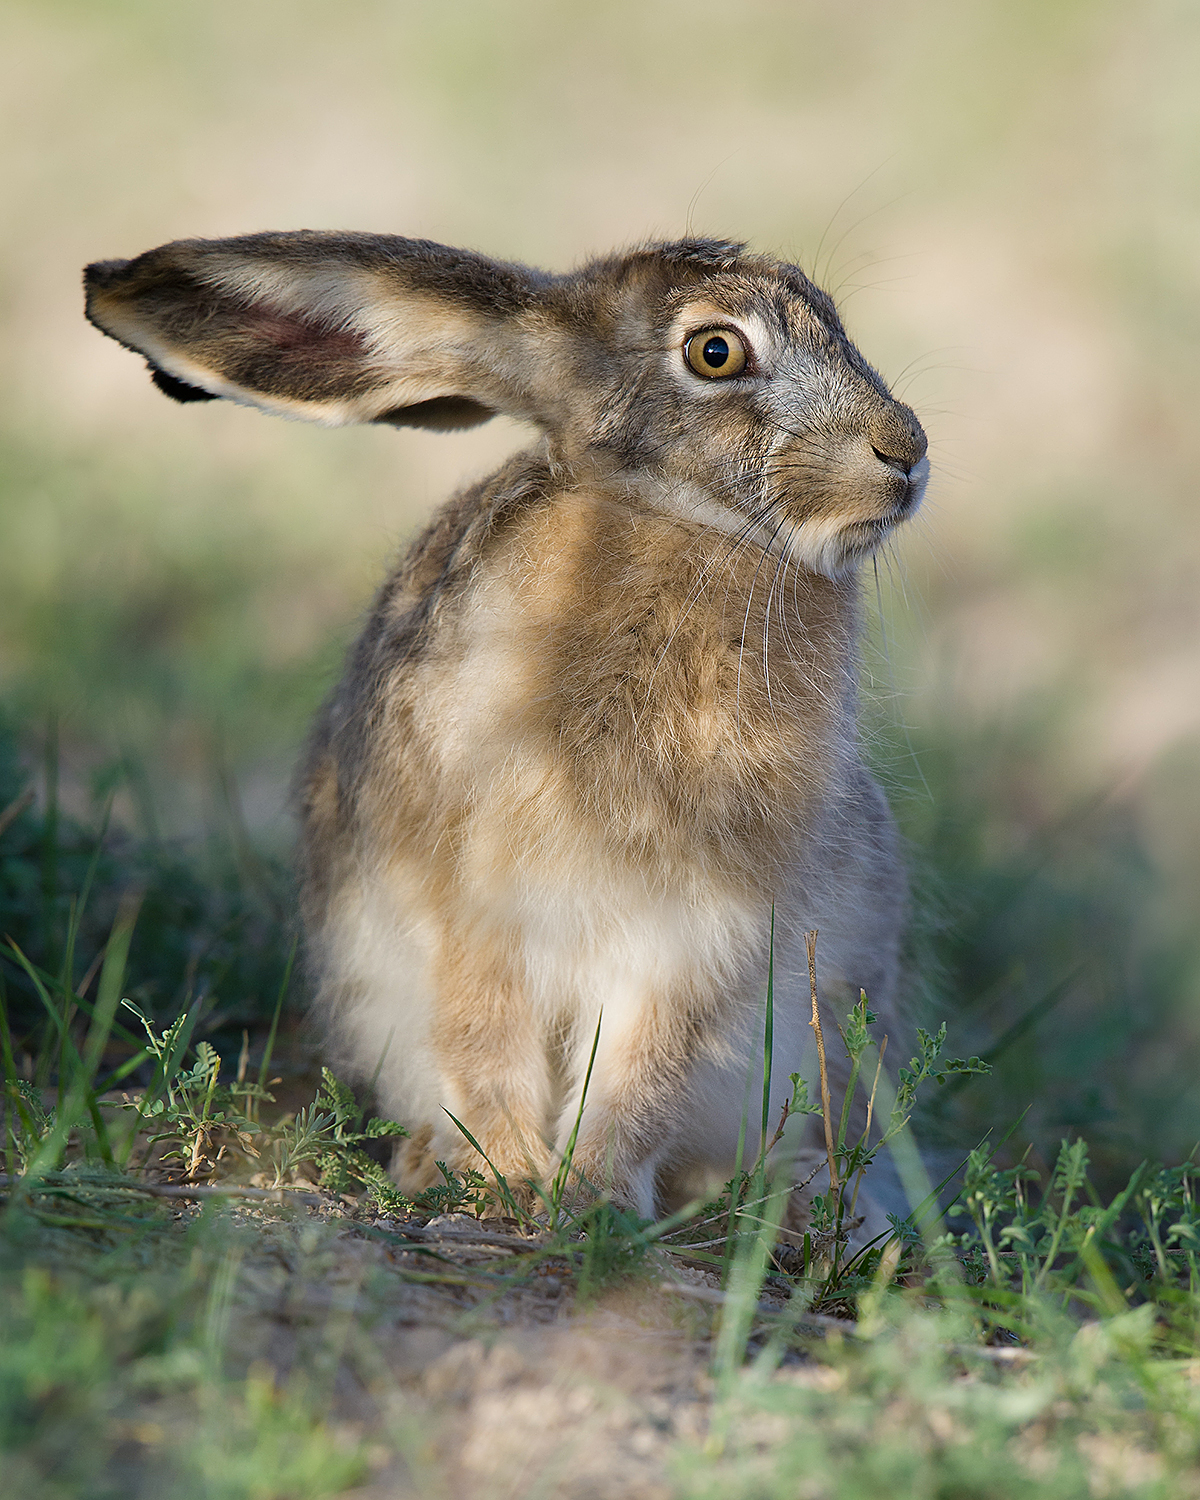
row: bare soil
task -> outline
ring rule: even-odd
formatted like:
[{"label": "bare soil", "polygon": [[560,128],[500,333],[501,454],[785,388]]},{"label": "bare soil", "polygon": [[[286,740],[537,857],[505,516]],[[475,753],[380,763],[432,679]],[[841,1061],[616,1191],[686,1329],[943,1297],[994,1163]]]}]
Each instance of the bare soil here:
[{"label": "bare soil", "polygon": [[336,1207],[314,1211],[310,1222],[283,1227],[268,1208],[237,1209],[236,1218],[263,1224],[261,1247],[240,1265],[228,1337],[234,1367],[269,1367],[282,1383],[310,1367],[328,1379],[333,1416],[353,1435],[378,1435],[377,1468],[358,1500],[399,1500],[403,1497],[567,1497],[579,1500],[666,1500],[674,1491],[669,1479],[671,1449],[682,1440],[704,1440],[714,1388],[709,1369],[714,1315],[721,1303],[715,1275],[667,1256],[651,1270],[584,1302],[575,1292],[573,1271],[565,1260],[543,1259],[519,1286],[497,1282],[517,1269],[523,1237],[514,1225],[457,1215],[423,1223],[341,1216]]}]

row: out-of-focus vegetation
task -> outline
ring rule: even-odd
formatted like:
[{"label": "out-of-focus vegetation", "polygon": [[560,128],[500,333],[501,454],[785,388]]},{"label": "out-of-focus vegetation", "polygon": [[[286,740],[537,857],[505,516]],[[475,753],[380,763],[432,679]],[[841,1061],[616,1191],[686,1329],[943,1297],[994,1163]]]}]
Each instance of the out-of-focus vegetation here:
[{"label": "out-of-focus vegetation", "polygon": [[[267,1029],[296,943],[288,870],[255,849],[230,800],[224,828],[203,839],[137,838],[111,824],[112,793],[97,803],[93,818],[82,820],[58,806],[54,738],[49,742],[46,771],[47,805],[37,806],[8,727],[0,720],[0,998],[25,1076],[44,1088],[57,1070],[54,1021],[46,1014],[31,967],[48,981],[93,994],[111,930],[123,905],[137,908],[138,918],[125,975],[125,993],[148,1017],[169,1023],[182,1010],[191,1011],[196,1040],[222,1030]],[[116,782],[125,768],[109,766],[107,779]]]},{"label": "out-of-focus vegetation", "polygon": [[854,337],[926,421],[937,475],[922,515],[868,579],[870,734],[912,847],[919,896],[913,944],[918,1002],[960,1018],[963,1048],[991,1057],[994,1075],[943,1097],[925,1129],[963,1143],[1029,1109],[1020,1133],[1047,1155],[1067,1130],[1086,1130],[1098,1169],[1115,1183],[1145,1154],[1178,1161],[1200,1134],[1200,610],[1195,393],[1200,383],[1200,13],[1181,0],[826,3],[491,4],[170,4],[11,0],[0,17],[0,101],[6,208],[0,227],[0,697],[39,789],[16,832],[35,840],[50,816],[78,819],[81,864],[109,798],[124,850],[94,911],[108,921],[122,881],[173,890],[144,971],[166,1013],[202,975],[193,953],[239,929],[248,944],[221,981],[220,1004],[241,1018],[261,1013],[289,939],[246,876],[247,860],[283,855],[287,768],[386,557],[450,489],[523,438],[509,423],[458,436],[305,428],[218,404],[179,409],[154,392],[136,360],[82,321],[79,267],[177,237],[305,226],[394,230],[560,267],[614,244],[693,230],[735,235],[799,260],[841,297]]}]

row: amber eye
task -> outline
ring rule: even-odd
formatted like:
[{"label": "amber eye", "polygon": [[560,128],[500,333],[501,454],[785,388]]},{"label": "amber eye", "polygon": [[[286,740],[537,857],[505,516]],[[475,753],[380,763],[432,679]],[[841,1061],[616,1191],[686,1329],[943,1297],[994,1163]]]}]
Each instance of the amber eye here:
[{"label": "amber eye", "polygon": [[709,379],[728,378],[742,373],[747,363],[747,349],[739,334],[727,327],[698,331],[686,341],[683,351],[686,362],[695,373]]}]

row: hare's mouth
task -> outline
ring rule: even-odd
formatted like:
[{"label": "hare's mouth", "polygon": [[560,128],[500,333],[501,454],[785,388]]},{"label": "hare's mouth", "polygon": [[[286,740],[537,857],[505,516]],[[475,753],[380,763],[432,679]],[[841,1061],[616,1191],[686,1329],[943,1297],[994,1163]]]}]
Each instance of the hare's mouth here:
[{"label": "hare's mouth", "polygon": [[929,465],[927,459],[923,459],[906,475],[896,474],[902,481],[902,487],[897,486],[896,491],[888,497],[888,503],[879,516],[867,518],[852,524],[848,529],[853,536],[860,527],[863,535],[873,535],[877,543],[882,540],[896,527],[911,517],[919,507],[927,486],[929,474]]},{"label": "hare's mouth", "polygon": [[923,457],[904,477],[906,488],[894,504],[891,520],[897,522],[908,517],[918,508],[927,486],[930,470],[928,457]]},{"label": "hare's mouth", "polygon": [[[791,555],[815,570],[834,577],[855,563],[864,560],[885,542],[891,533],[917,510],[930,476],[928,461],[923,457],[906,472],[899,465],[881,463],[864,488],[853,484],[848,491],[828,493],[822,505],[807,506],[783,535],[781,543]],[[879,481],[885,479],[884,493],[880,493]]]},{"label": "hare's mouth", "polygon": [[923,457],[908,469],[897,463],[883,460],[882,467],[887,476],[886,483],[886,496],[879,496],[883,503],[880,522],[885,528],[897,524],[913,514],[918,507],[924,494],[929,475],[928,458]]}]

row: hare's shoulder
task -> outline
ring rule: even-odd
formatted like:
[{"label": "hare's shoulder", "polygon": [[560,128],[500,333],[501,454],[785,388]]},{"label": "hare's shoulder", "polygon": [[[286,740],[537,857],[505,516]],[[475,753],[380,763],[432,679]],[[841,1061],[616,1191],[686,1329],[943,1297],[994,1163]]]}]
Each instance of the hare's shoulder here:
[{"label": "hare's shoulder", "polygon": [[518,516],[543,501],[551,484],[548,462],[534,454],[522,454],[512,459],[496,474],[454,497],[440,510],[399,561],[377,595],[354,656],[364,656],[376,672],[417,656],[425,649],[439,615],[463,602],[467,586],[492,546]]},{"label": "hare's shoulder", "polygon": [[520,515],[543,502],[550,488],[551,468],[539,455],[526,453],[515,457],[489,478],[455,496],[441,508],[400,559],[377,594],[360,635],[348,654],[343,674],[320,714],[309,747],[309,764],[338,742],[340,762],[355,762],[354,745],[369,728],[372,717],[384,707],[383,683],[398,670],[416,664],[426,655],[440,619],[463,606],[471,579],[497,540]]}]

